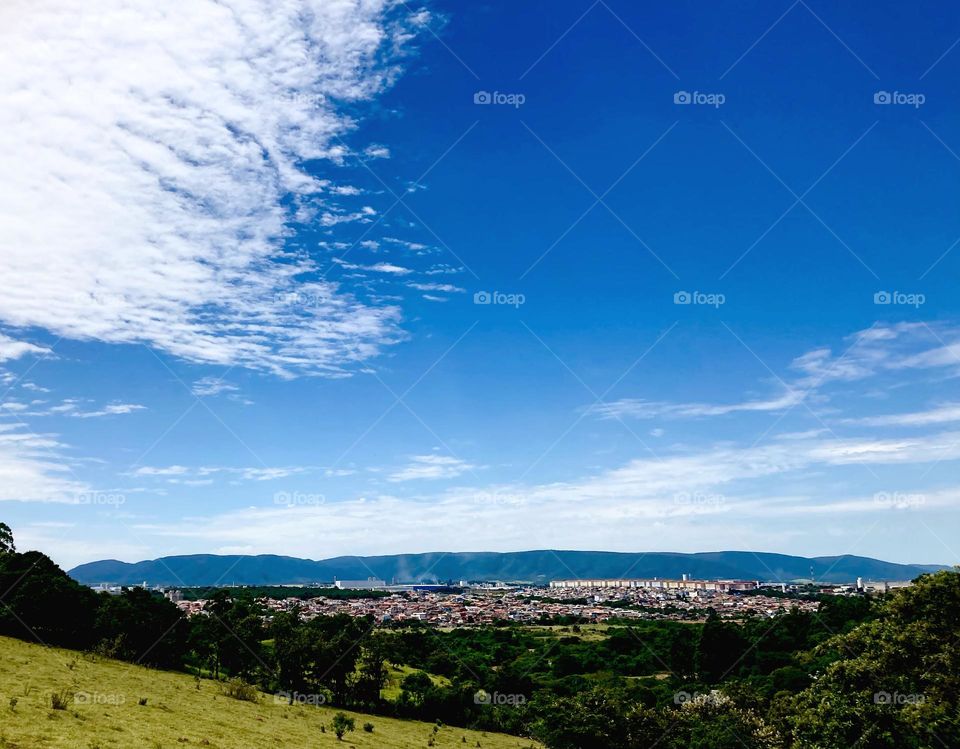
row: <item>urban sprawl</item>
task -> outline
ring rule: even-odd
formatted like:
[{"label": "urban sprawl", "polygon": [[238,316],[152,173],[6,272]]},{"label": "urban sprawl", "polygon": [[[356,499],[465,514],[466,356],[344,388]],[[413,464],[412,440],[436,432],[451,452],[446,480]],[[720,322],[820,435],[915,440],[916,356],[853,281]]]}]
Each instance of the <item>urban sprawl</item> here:
[{"label": "urban sprawl", "polygon": [[[550,586],[496,583],[445,585],[389,585],[380,580],[336,581],[334,587],[357,596],[299,596],[260,598],[268,613],[298,610],[303,619],[341,614],[359,617],[370,616],[381,625],[422,623],[439,627],[466,627],[508,622],[532,624],[568,620],[601,623],[619,619],[641,619],[702,620],[710,607],[723,618],[770,617],[794,607],[813,612],[819,606],[817,599],[794,594],[867,595],[884,591],[904,583],[871,583],[860,580],[848,585],[770,584],[754,581],[693,579],[686,575],[681,579],[604,579],[551,581]],[[180,590],[169,589],[163,593],[188,615],[203,615],[207,600],[185,600]],[[100,586],[117,593],[116,586]],[[375,590],[377,596],[363,596]]]}]

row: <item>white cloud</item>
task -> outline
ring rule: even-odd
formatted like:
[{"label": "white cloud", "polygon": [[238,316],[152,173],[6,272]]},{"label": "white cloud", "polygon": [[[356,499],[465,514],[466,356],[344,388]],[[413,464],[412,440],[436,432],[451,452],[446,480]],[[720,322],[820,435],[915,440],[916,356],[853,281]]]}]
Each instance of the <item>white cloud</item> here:
[{"label": "white cloud", "polygon": [[112,415],[124,415],[138,411],[145,410],[145,406],[137,404],[118,403],[116,404],[110,404],[101,409],[86,412],[76,411],[71,411],[69,415],[79,418],[93,418]]},{"label": "white cloud", "polygon": [[385,159],[390,158],[390,151],[388,147],[380,144],[373,144],[364,149],[364,153],[368,158]]},{"label": "white cloud", "polygon": [[184,466],[178,465],[162,467],[143,466],[136,469],[133,474],[137,476],[177,476],[187,474],[190,469]]},{"label": "white cloud", "polygon": [[934,425],[960,421],[960,404],[950,403],[926,410],[914,412],[845,419],[841,420],[841,423],[876,427],[881,426],[903,426],[912,427]]},{"label": "white cloud", "polygon": [[383,241],[396,245],[406,250],[416,253],[422,253],[425,251],[430,249],[427,245],[394,237],[384,237]]},{"label": "white cloud", "polygon": [[[304,466],[257,467],[238,467],[208,466],[190,467],[179,465],[173,465],[164,467],[144,466],[135,470],[132,475],[141,476],[178,477],[169,481],[190,485],[202,485],[211,483],[212,479],[204,478],[217,474],[235,475],[244,480],[255,481],[262,481],[278,479],[310,471],[312,467]],[[199,479],[186,479],[179,477],[191,476],[202,477]]]},{"label": "white cloud", "polygon": [[412,456],[408,465],[402,469],[393,473],[389,477],[389,481],[394,482],[429,479],[454,478],[474,469],[474,466],[456,457],[431,454],[430,455]]},{"label": "white cloud", "polygon": [[85,483],[75,478],[60,454],[65,446],[52,436],[28,432],[20,425],[0,424],[0,501],[67,502],[75,502],[78,495],[89,488]]},{"label": "white cloud", "polygon": [[412,282],[407,284],[410,287],[422,291],[431,291],[453,293],[464,293],[465,289],[456,286],[451,284],[435,283],[418,283]]},{"label": "white cloud", "polygon": [[[307,220],[314,209],[333,217],[348,215],[327,200],[336,188],[302,171],[304,161],[338,163],[350,151],[336,139],[354,125],[332,102],[360,102],[376,96],[398,75],[396,60],[423,19],[398,17],[405,10],[389,0],[293,0],[280,4],[257,0],[194,0],[171,7],[148,0],[105,0],[94,5],[55,0],[12,0],[0,6],[0,151],[4,165],[0,204],[5,250],[0,256],[0,277],[17,279],[0,298],[0,321],[15,326],[36,326],[73,339],[147,344],[191,361],[266,369],[285,376],[301,372],[336,374],[375,355],[398,338],[399,309],[365,303],[334,282],[300,280],[315,267],[308,258],[280,255],[292,214]],[[282,293],[293,290],[308,292],[325,303],[305,308],[283,304]],[[38,350],[0,338],[0,358]]]},{"label": "white cloud", "polygon": [[[315,538],[321,534],[332,541],[326,555],[452,550],[555,548],[700,551],[727,547],[787,551],[786,543],[801,538],[799,551],[834,553],[837,535],[849,537],[844,551],[863,552],[851,547],[864,536],[865,524],[886,521],[890,527],[902,527],[905,509],[888,500],[879,501],[871,489],[829,495],[800,491],[790,483],[831,466],[923,463],[960,459],[960,433],[945,433],[910,441],[814,439],[750,448],[718,446],[701,452],[631,461],[620,467],[572,481],[530,485],[504,484],[450,489],[433,496],[408,498],[388,494],[330,501],[317,508],[251,508],[141,528],[145,535],[156,535],[165,546],[171,538],[190,549],[246,548],[250,554],[282,551],[315,558]],[[921,498],[917,503],[907,502],[910,512],[928,513],[952,510],[960,499],[960,488],[954,486],[931,491],[909,489],[904,496]],[[457,460],[432,454],[412,459],[410,469],[453,466]],[[798,517],[820,517],[823,521],[798,527]],[[776,494],[768,490],[771,479],[780,487]]]},{"label": "white cloud", "polygon": [[787,391],[782,395],[769,399],[752,400],[734,404],[672,403],[634,399],[625,399],[591,406],[589,411],[605,419],[622,418],[627,417],[648,419],[657,417],[686,418],[717,416],[740,412],[749,412],[780,411],[799,404],[807,394],[800,391]]},{"label": "white cloud", "polygon": [[215,396],[224,393],[234,393],[240,389],[237,386],[227,382],[220,378],[209,376],[197,380],[191,384],[191,392],[198,397],[206,397]]},{"label": "white cloud", "polygon": [[[954,339],[960,336],[960,331],[943,326],[937,330],[928,325],[917,323],[902,323],[890,326],[875,326],[847,337],[844,349],[838,354],[825,347],[816,348],[794,359],[789,366],[790,371],[798,374],[776,379],[777,393],[765,398],[745,398],[736,402],[723,404],[694,402],[678,403],[630,398],[590,406],[587,411],[604,419],[700,418],[752,412],[782,412],[804,403],[822,400],[828,386],[864,380],[891,373],[901,373],[907,369],[926,369],[960,364],[960,343],[944,344],[944,338]],[[894,425],[897,421],[875,421],[873,425]],[[926,421],[930,424],[942,422]]]},{"label": "white cloud", "polygon": [[386,262],[382,262],[371,265],[363,265],[350,263],[338,258],[334,258],[332,262],[347,270],[356,270],[383,273],[394,275],[408,275],[413,272],[411,269]]},{"label": "white cloud", "polygon": [[0,333],[0,362],[16,359],[27,354],[38,354],[49,353],[50,349],[26,342],[14,339]]}]

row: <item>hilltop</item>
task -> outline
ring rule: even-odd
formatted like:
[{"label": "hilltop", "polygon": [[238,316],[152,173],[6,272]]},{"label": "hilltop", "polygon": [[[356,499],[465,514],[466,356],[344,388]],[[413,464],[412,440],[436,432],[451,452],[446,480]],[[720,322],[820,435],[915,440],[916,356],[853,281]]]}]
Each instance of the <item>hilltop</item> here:
[{"label": "hilltop", "polygon": [[272,555],[176,555],[136,563],[108,560],[79,565],[68,572],[74,579],[82,583],[147,584],[172,586],[298,584],[376,577],[389,581],[478,580],[499,580],[543,583],[554,579],[579,578],[660,577],[675,578],[687,573],[698,578],[721,578],[786,582],[813,577],[820,582],[847,582],[859,577],[875,580],[908,581],[923,573],[947,568],[941,565],[901,564],[853,555],[806,557],[763,552],[727,551],[698,553],[574,551],[541,550],[517,552],[441,552],[376,556],[343,556],[319,560]]},{"label": "hilltop", "polygon": [[[272,695],[259,694],[257,704],[224,696],[219,682],[196,679],[186,674],[159,671],[73,651],[40,646],[0,636],[0,707],[4,714],[0,727],[0,747],[20,749],[134,748],[211,747],[217,749],[254,749],[284,747],[351,747],[373,749],[404,749],[427,746],[432,736],[436,747],[480,747],[484,749],[529,749],[540,745],[521,738],[444,726],[434,734],[434,724],[393,719],[322,707],[278,703]],[[337,711],[354,718],[357,727],[339,743],[329,726]],[[51,708],[51,694],[64,694],[67,709],[55,710]],[[375,730],[366,733],[361,726],[371,722]]]}]

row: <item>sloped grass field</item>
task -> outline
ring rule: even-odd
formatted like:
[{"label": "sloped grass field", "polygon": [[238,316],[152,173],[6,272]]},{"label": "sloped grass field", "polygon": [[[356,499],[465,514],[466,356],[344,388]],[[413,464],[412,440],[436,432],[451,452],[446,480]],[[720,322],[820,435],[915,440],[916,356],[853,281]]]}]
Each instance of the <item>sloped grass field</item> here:
[{"label": "sloped grass field", "polygon": [[[190,675],[159,671],[94,656],[0,637],[0,746],[4,749],[76,749],[205,747],[227,749],[354,747],[401,749],[417,747],[479,747],[486,749],[539,749],[539,745],[526,739],[444,726],[435,731],[432,724],[344,712],[355,720],[355,729],[338,741],[330,726],[337,709],[304,705],[277,704],[273,695],[260,694],[256,703],[226,697],[219,682],[196,679]],[[53,709],[53,694],[62,698],[64,709]],[[373,732],[364,731],[363,724],[373,723]]]}]

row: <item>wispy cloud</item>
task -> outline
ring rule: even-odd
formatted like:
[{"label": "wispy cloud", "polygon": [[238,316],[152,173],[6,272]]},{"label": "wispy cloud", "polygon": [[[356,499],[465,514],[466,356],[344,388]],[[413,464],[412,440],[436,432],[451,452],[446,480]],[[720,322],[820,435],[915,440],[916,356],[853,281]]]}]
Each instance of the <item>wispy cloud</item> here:
[{"label": "wispy cloud", "polygon": [[49,349],[38,345],[14,339],[0,333],[0,362],[7,361],[19,358],[27,354],[40,354],[49,353]]},{"label": "wispy cloud", "polygon": [[396,482],[430,479],[455,478],[468,471],[472,471],[476,467],[456,457],[433,454],[428,455],[412,456],[408,465],[388,476],[389,481]]},{"label": "wispy cloud", "polygon": [[236,393],[239,389],[236,385],[229,383],[220,378],[209,376],[197,380],[191,384],[191,392],[199,397],[210,397],[225,393]]},{"label": "wispy cloud", "polygon": [[71,411],[70,416],[81,418],[95,418],[104,416],[129,414],[138,411],[145,410],[145,406],[137,404],[119,403],[107,405],[101,409],[90,411]]},{"label": "wispy cloud", "polygon": [[219,474],[233,476],[246,481],[264,481],[285,478],[293,475],[305,473],[314,469],[309,466],[246,467],[206,466],[191,467],[179,465],[169,466],[142,466],[133,471],[131,475],[145,477],[162,477],[175,482],[192,485],[202,485],[211,483],[212,479],[206,478]]},{"label": "wispy cloud", "polygon": [[[349,152],[339,140],[355,123],[335,102],[358,103],[376,96],[397,77],[399,60],[424,18],[389,0],[334,2],[308,0],[279,4],[255,0],[196,0],[165,14],[151,0],[109,0],[94,6],[43,0],[29,6],[16,1],[0,7],[0,98],[0,149],[5,155],[0,204],[6,250],[0,254],[0,277],[17,279],[0,298],[0,321],[16,326],[36,326],[73,339],[146,344],[191,361],[265,369],[288,377],[298,373],[339,374],[398,340],[399,308],[366,302],[339,284],[306,278],[317,267],[308,256],[283,255],[283,243],[292,220],[306,221],[316,212],[336,223],[354,214],[332,201],[343,194],[332,180],[313,177],[302,169],[303,162],[341,164]],[[0,337],[0,360],[42,351],[41,347]],[[285,305],[282,294],[295,289],[324,302],[308,306]]]},{"label": "wispy cloud", "polygon": [[960,404],[954,403],[948,403],[929,409],[921,411],[842,419],[840,423],[875,427],[894,426],[917,427],[921,426],[936,425],[960,421]]},{"label": "wispy cloud", "polygon": [[63,456],[67,448],[53,435],[32,433],[20,424],[13,425],[0,423],[0,501],[59,502],[75,502],[78,495],[88,489],[87,485],[75,477]]},{"label": "wispy cloud", "polygon": [[[960,343],[946,344],[943,339],[956,340],[960,335],[960,331],[941,326],[939,333],[926,324],[904,323],[888,326],[875,326],[847,337],[846,347],[838,353],[827,347],[816,348],[797,357],[790,364],[788,372],[775,382],[776,392],[768,397],[745,399],[731,403],[673,402],[627,398],[588,406],[588,412],[604,419],[702,418],[752,412],[781,412],[806,402],[812,403],[826,397],[825,392],[832,386],[869,379],[886,373],[954,366],[960,368]],[[950,412],[942,409],[927,415],[929,424],[955,420],[945,416]],[[895,418],[889,421],[859,422],[876,426],[898,424]],[[914,422],[921,415],[913,415]]]}]

